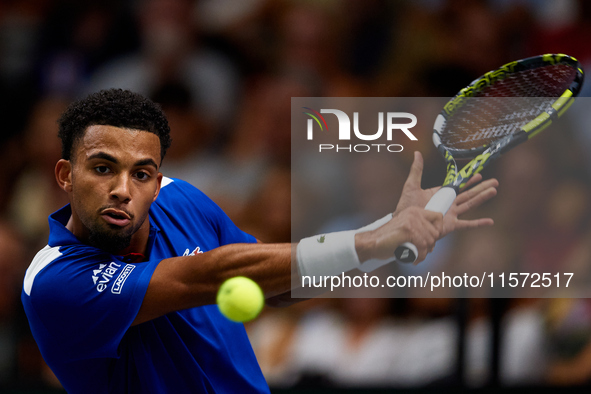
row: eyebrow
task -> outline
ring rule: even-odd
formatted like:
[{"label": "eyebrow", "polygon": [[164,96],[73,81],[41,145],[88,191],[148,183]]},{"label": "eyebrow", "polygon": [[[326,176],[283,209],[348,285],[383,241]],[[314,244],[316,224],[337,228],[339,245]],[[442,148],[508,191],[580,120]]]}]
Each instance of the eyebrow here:
[{"label": "eyebrow", "polygon": [[99,152],[94,154],[93,154],[87,158],[87,160],[100,159],[110,161],[116,164],[118,163],[118,160],[114,157],[104,152]]},{"label": "eyebrow", "polygon": [[[118,165],[119,161],[115,157],[107,153],[103,152],[98,152],[91,155],[86,160],[101,159],[106,160]],[[134,167],[145,166],[147,165],[152,166],[156,169],[158,169],[158,165],[154,160],[150,158],[145,158],[147,159],[142,159],[134,163]]]},{"label": "eyebrow", "polygon": [[137,162],[135,164],[136,167],[141,166],[148,166],[146,165],[152,166],[156,169],[158,169],[158,166],[154,160],[150,158],[146,158],[148,159],[144,159],[140,160]]}]

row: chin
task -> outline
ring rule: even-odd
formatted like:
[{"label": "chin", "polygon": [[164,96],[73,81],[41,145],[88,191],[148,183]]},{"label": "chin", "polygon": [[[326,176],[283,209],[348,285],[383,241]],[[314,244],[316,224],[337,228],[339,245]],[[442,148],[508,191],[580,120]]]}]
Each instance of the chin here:
[{"label": "chin", "polygon": [[93,232],[89,235],[88,242],[90,245],[113,254],[116,254],[121,251],[129,247],[131,243],[132,234],[119,234],[111,232]]}]

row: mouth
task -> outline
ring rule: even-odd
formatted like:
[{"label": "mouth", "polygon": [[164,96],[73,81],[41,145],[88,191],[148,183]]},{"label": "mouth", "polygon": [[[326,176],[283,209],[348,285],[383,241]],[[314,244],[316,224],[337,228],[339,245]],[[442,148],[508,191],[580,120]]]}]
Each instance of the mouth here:
[{"label": "mouth", "polygon": [[123,211],[112,208],[108,208],[101,212],[101,217],[109,224],[121,227],[125,226],[130,223],[131,219],[130,215]]}]

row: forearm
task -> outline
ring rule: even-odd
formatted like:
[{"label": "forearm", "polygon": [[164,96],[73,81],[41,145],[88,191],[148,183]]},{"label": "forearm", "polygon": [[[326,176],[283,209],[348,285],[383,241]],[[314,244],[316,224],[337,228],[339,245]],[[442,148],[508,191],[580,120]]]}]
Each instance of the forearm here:
[{"label": "forearm", "polygon": [[193,256],[185,256],[166,259],[160,262],[153,274],[140,310],[134,322],[136,324],[161,316],[172,311],[190,308],[215,303],[217,291],[224,280],[238,275],[246,276],[257,282],[262,288],[266,298],[272,297],[289,291],[292,286],[292,266],[291,261],[293,248],[291,244],[235,244],[222,246],[211,251]]}]

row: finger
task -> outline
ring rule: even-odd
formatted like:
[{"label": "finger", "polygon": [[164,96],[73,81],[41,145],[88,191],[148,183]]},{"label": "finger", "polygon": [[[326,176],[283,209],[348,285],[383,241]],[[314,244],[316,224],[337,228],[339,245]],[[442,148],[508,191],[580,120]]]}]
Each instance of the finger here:
[{"label": "finger", "polygon": [[440,227],[439,227],[432,226],[430,230],[430,234],[432,238],[428,242],[434,244],[436,240],[440,238],[442,232],[442,228]]},{"label": "finger", "polygon": [[[424,247],[428,247],[441,237],[441,235],[443,232],[443,223],[442,214],[434,213],[437,215],[431,215],[431,213],[423,218],[427,219],[424,223],[422,227],[420,235],[421,243]],[[435,217],[431,220],[426,217],[429,216]]]},{"label": "finger", "polygon": [[404,185],[409,184],[420,187],[424,165],[422,156],[420,152],[416,151],[415,150],[413,162],[410,169],[409,175]]},{"label": "finger", "polygon": [[481,219],[467,220],[458,220],[455,225],[455,230],[459,230],[473,228],[486,227],[494,225],[494,220],[491,218],[479,218]]},{"label": "finger", "polygon": [[432,253],[435,247],[435,243],[433,243],[430,248],[429,252],[427,253]]},{"label": "finger", "polygon": [[457,197],[455,203],[459,205],[467,201],[475,196],[484,190],[491,188],[496,188],[499,184],[497,180],[492,178],[485,181],[470,189],[460,193]]},{"label": "finger", "polygon": [[419,252],[418,256],[416,260],[413,264],[414,265],[416,265],[425,260],[426,256],[427,256],[428,252],[427,250],[421,249]]},{"label": "finger", "polygon": [[[476,173],[478,174],[475,174],[470,178],[466,184],[463,189],[466,190],[470,188],[480,182],[483,178],[482,174],[480,173]],[[490,179],[489,179],[482,183],[491,183],[489,182],[496,183],[497,187],[498,186],[498,182],[496,179],[492,178]]]},{"label": "finger", "polygon": [[481,205],[492,198],[497,195],[497,190],[494,186],[480,192],[466,201],[461,203],[457,206],[455,211],[458,216],[463,214]]},{"label": "finger", "polygon": [[473,188],[464,192],[459,194],[454,203],[455,206],[459,206],[479,196],[482,192],[490,193],[490,189],[496,189],[498,185],[498,181],[495,179],[490,179],[486,181],[479,184]]},{"label": "finger", "polygon": [[419,262],[424,261],[429,253],[434,249],[435,243],[437,239],[437,231],[432,231],[435,230],[432,226],[428,226],[429,228],[429,234],[423,233],[420,239],[416,242],[418,250],[418,257],[415,263],[416,264]]},{"label": "finger", "polygon": [[461,206],[467,204],[473,207],[475,203],[486,197],[490,198],[497,194],[497,188],[492,186],[485,189],[479,189],[479,190],[462,197],[462,198],[458,200],[456,198],[455,206]]},{"label": "finger", "polygon": [[423,212],[424,218],[428,220],[429,222],[438,227],[442,224],[443,220],[443,215],[442,213],[428,210],[424,210]]},{"label": "finger", "polygon": [[476,173],[478,174],[475,174],[469,179],[464,188],[469,188],[482,180],[482,176],[480,173]]},{"label": "finger", "polygon": [[413,264],[413,265],[417,265],[425,259],[427,254],[422,252],[419,252],[419,256],[418,254],[417,258]]}]

